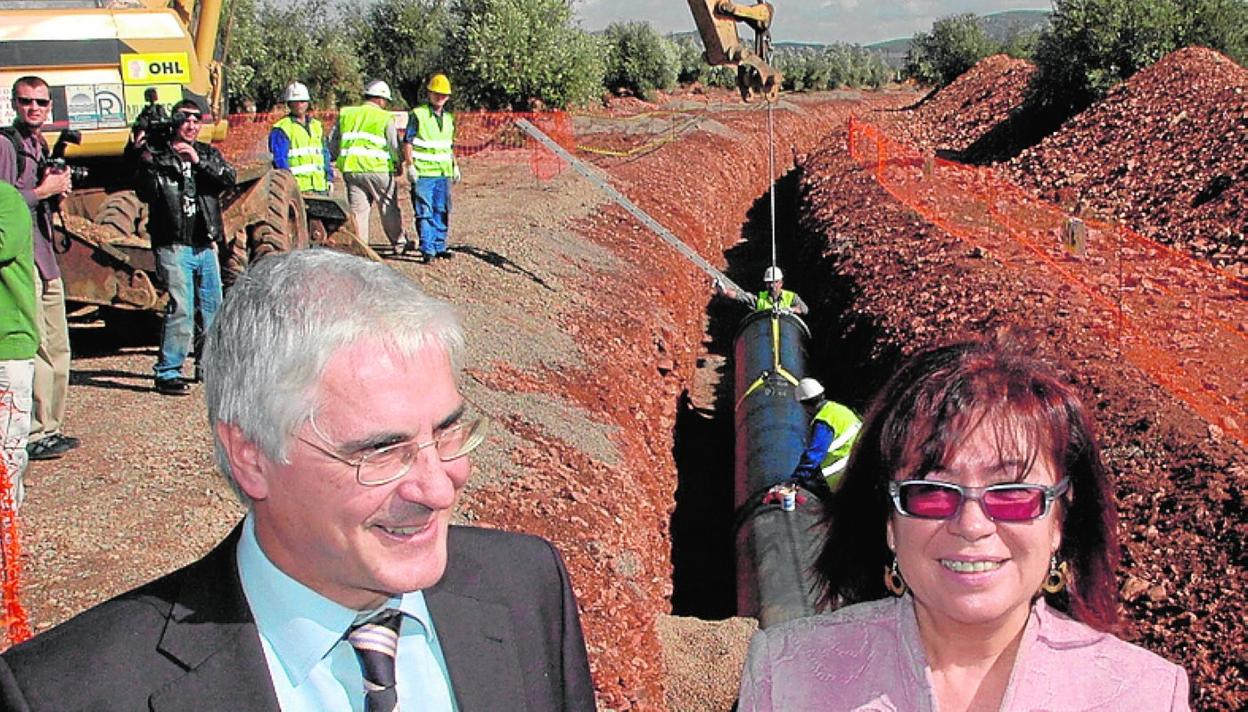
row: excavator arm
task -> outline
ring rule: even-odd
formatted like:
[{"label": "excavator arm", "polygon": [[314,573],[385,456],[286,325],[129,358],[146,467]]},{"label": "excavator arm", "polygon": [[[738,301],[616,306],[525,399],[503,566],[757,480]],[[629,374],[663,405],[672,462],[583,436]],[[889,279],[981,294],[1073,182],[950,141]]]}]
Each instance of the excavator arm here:
[{"label": "excavator arm", "polygon": [[[760,97],[768,101],[776,100],[783,80],[783,76],[768,64],[771,52],[770,28],[774,13],[772,3],[762,2],[752,5],[743,5],[727,0],[688,0],[705,48],[704,58],[712,66],[730,65],[738,68],[738,87],[745,102]],[[737,29],[737,23],[744,23],[755,31],[755,41],[753,50],[742,44]]]}]

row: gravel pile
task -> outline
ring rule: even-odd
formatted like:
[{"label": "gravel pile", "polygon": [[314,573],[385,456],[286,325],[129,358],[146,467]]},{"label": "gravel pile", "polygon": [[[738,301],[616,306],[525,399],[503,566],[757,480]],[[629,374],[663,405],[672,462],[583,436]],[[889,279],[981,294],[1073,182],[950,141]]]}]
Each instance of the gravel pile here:
[{"label": "gravel pile", "polygon": [[926,97],[911,109],[889,122],[890,131],[911,144],[932,152],[964,152],[1023,106],[1028,85],[1036,70],[1031,62],[1001,54],[985,58],[951,83]]},{"label": "gravel pile", "polygon": [[1218,52],[1202,48],[1188,48],[1174,52],[1117,86],[1101,101],[1069,120],[1061,129],[1010,162],[1009,170],[1018,183],[1035,189],[1046,199],[1115,219],[1163,243],[1177,246],[1241,278],[1248,278],[1248,131],[1248,70]]}]

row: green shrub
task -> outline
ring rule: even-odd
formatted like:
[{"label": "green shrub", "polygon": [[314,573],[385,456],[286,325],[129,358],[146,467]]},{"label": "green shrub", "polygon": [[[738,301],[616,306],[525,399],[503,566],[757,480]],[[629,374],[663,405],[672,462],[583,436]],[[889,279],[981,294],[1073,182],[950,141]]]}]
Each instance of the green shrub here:
[{"label": "green shrub", "polygon": [[919,33],[914,36],[902,74],[923,84],[943,86],[951,82],[983,58],[1001,51],[1001,47],[989,37],[974,14],[964,14],[940,19],[934,24],[930,33]]},{"label": "green shrub", "polygon": [[267,110],[280,103],[285,88],[290,82],[298,80],[308,85],[316,106],[334,106],[343,99],[358,94],[362,80],[359,60],[350,42],[342,35],[340,26],[329,10],[327,0],[314,0],[299,7],[265,3],[257,6],[253,0],[231,0],[232,26],[224,59],[227,81],[226,94],[235,103],[245,96],[254,99],[261,110]]},{"label": "green shrub", "polygon": [[1248,4],[1242,0],[1057,0],[1050,30],[1042,35],[1035,53],[1038,71],[1034,86],[1036,100],[1066,115],[1079,110],[1102,96],[1111,86],[1153,63],[1171,51],[1194,44],[1210,47],[1224,52],[1243,63],[1248,42]]},{"label": "green shrub", "polygon": [[573,25],[570,4],[565,0],[454,0],[451,9],[453,21],[445,56],[451,78],[464,88],[457,95],[457,106],[477,106],[490,109],[525,109],[537,101],[551,107],[562,107],[596,98],[601,91],[603,83],[602,51],[597,40]]},{"label": "green shrub", "polygon": [[603,33],[607,49],[605,81],[607,89],[614,91],[624,90],[642,98],[649,98],[653,91],[671,89],[676,85],[679,68],[679,51],[671,41],[661,35],[647,21],[610,24]]},{"label": "green shrub", "polygon": [[384,79],[396,93],[396,106],[400,95],[410,106],[424,101],[427,77],[443,69],[443,55],[451,21],[444,0],[379,0],[373,4],[357,6],[353,12],[353,19],[343,24],[359,29],[355,38],[358,53],[368,79]]},{"label": "green shrub", "polygon": [[773,64],[784,76],[784,89],[790,91],[817,91],[848,87],[878,87],[890,80],[893,73],[879,53],[856,45],[838,43],[821,48],[803,47],[782,47],[776,53]]},{"label": "green shrub", "polygon": [[689,35],[674,39],[678,66],[677,81],[682,84],[700,83],[704,86],[724,88],[735,88],[737,79],[736,69],[728,66],[711,66],[705,61],[703,44],[699,40]]}]

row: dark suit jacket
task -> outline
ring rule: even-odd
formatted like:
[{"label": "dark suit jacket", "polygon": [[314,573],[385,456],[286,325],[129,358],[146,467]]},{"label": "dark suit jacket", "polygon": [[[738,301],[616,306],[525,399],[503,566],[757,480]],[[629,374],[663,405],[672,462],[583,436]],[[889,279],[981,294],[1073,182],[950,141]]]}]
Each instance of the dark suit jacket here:
[{"label": "dark suit jacket", "polygon": [[[136,711],[169,712],[275,712],[279,709],[254,621],[243,594],[235,562],[238,529],[206,556],[187,567],[98,606],[0,655],[0,710],[17,712]],[[468,527],[451,527],[448,545],[448,568],[441,582],[424,593],[443,647],[458,707],[464,712],[504,710],[594,710],[594,696],[575,600],[560,556],[549,543],[536,537]]]}]

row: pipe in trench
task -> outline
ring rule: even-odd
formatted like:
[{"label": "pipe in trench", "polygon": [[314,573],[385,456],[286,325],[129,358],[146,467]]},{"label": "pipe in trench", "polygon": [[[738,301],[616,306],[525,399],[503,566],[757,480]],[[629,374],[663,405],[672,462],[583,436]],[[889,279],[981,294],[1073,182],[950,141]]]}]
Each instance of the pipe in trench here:
[{"label": "pipe in trench", "polygon": [[776,503],[762,504],[763,497],[772,486],[788,481],[805,447],[808,430],[807,416],[793,395],[797,381],[807,375],[806,344],[811,334],[803,321],[795,315],[763,311],[744,318],[734,339],[735,489],[738,615],[756,617],[762,628],[815,613],[814,579],[811,570],[820,540],[818,522],[822,512],[817,497],[808,494],[806,503],[787,513]]}]

